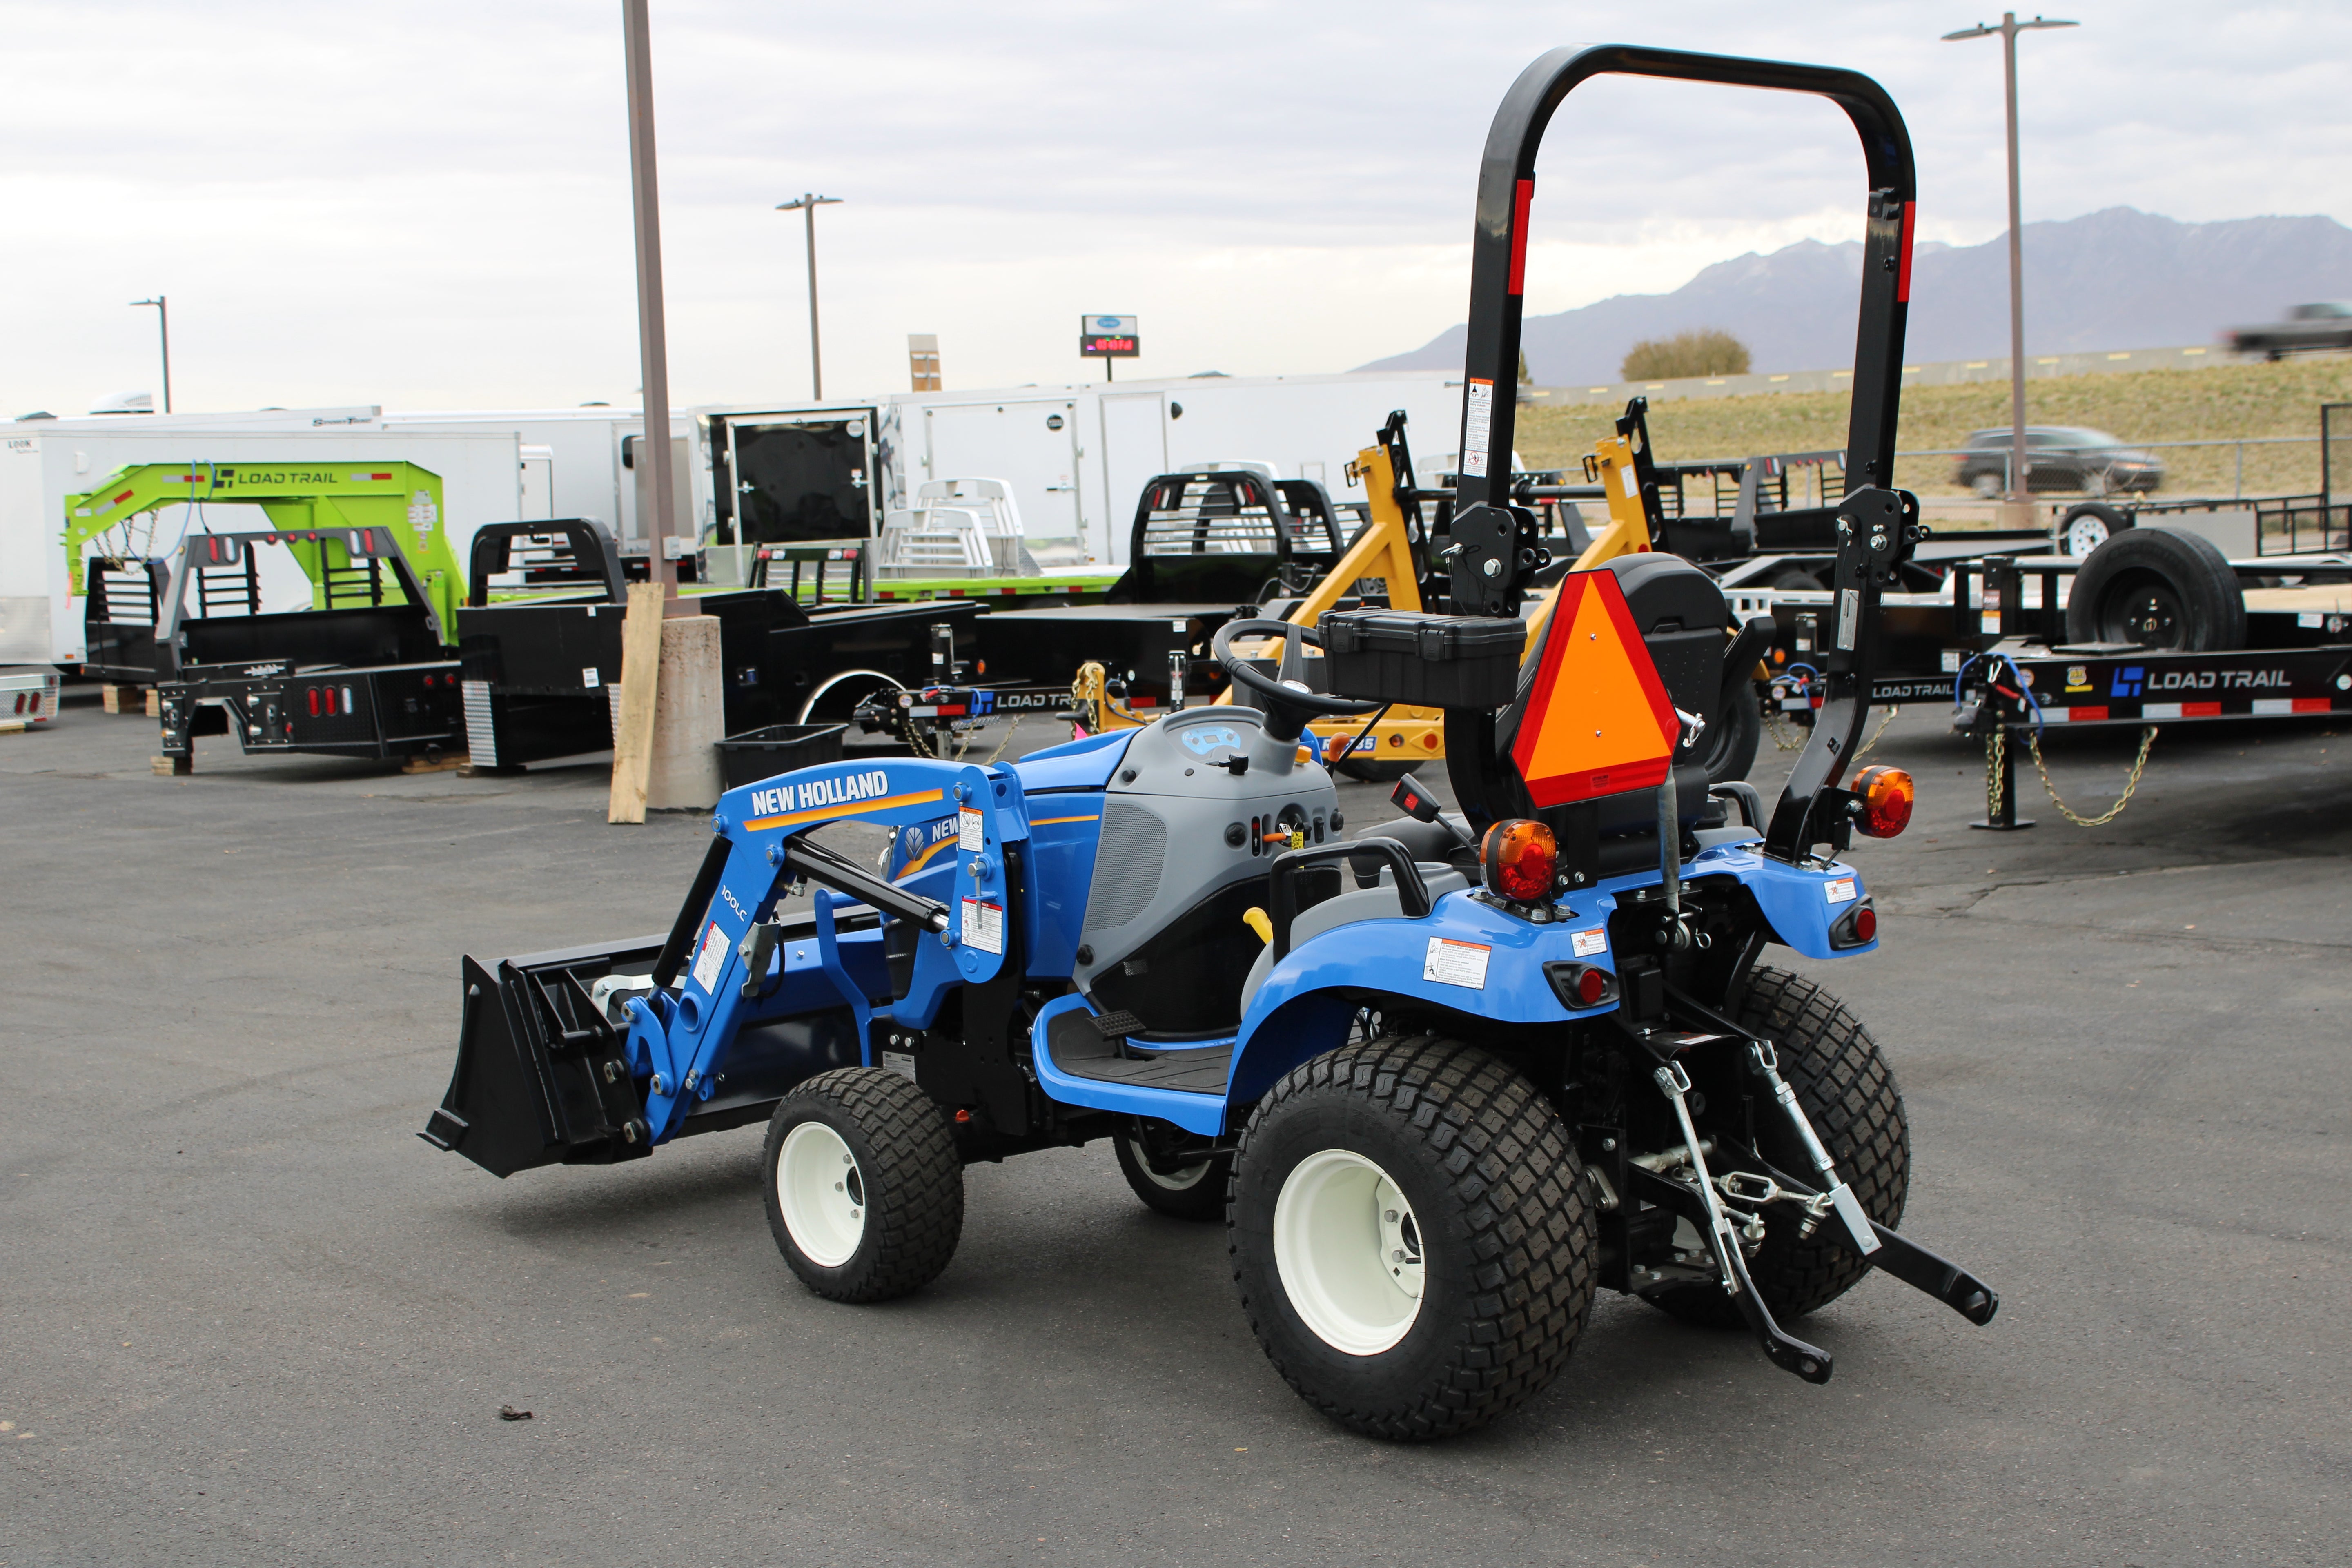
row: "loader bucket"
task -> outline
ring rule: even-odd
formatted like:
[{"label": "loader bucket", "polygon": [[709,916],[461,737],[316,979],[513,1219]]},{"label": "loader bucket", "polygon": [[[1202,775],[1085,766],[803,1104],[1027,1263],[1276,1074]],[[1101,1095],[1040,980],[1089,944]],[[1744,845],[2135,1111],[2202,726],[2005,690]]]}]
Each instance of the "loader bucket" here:
[{"label": "loader bucket", "polygon": [[602,1017],[588,994],[587,984],[605,973],[649,970],[664,941],[658,935],[614,949],[583,949],[506,958],[488,969],[469,956],[463,961],[464,1003],[457,1063],[446,1099],[419,1136],[436,1147],[463,1154],[498,1176],[549,1163],[602,1163],[646,1155],[652,1148],[638,1092],[625,1058],[625,1033]]}]

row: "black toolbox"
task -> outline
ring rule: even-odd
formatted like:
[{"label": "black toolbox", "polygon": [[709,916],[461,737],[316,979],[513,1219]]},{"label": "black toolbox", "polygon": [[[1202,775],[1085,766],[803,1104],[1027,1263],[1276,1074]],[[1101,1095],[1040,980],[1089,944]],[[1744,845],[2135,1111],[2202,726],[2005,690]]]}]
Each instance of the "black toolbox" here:
[{"label": "black toolbox", "polygon": [[1385,609],[1328,613],[1320,618],[1329,691],[1338,696],[1422,707],[1491,709],[1509,704],[1516,694],[1528,624],[1516,617],[1456,616]]},{"label": "black toolbox", "polygon": [[718,742],[725,788],[733,789],[800,769],[843,759],[845,725],[773,725],[750,731]]}]

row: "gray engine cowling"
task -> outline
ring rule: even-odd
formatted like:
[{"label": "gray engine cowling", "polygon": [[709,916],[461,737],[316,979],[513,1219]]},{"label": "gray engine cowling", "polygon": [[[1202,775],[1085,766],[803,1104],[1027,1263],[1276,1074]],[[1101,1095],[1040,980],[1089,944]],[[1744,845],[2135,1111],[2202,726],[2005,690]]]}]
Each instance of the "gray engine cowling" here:
[{"label": "gray engine cowling", "polygon": [[[1240,918],[1246,907],[1264,904],[1269,865],[1298,832],[1310,846],[1335,837],[1336,791],[1326,770],[1312,762],[1282,767],[1297,754],[1295,744],[1276,744],[1264,734],[1264,714],[1242,707],[1203,707],[1173,714],[1139,732],[1108,788],[1075,979],[1106,1010],[1127,1007],[1158,1030],[1213,1029],[1237,1020],[1239,993],[1259,944]],[[1247,759],[1244,772],[1232,771],[1235,759]]]}]

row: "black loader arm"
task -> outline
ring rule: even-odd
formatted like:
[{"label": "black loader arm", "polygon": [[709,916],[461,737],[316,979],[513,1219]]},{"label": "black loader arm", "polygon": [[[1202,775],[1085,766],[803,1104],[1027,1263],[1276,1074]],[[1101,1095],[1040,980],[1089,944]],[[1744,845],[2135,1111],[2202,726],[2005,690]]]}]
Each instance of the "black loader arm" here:
[{"label": "black loader arm", "polygon": [[1509,89],[1490,127],[1479,175],[1451,576],[1455,614],[1514,615],[1538,560],[1532,514],[1508,503],[1509,465],[1515,430],[1526,262],[1537,155],[1552,115],[1570,92],[1597,75],[1628,75],[1803,93],[1827,98],[1845,111],[1862,144],[1866,172],[1865,233],[1847,450],[1857,485],[1839,511],[1838,616],[1826,671],[1828,697],[1768,829],[1767,850],[1787,859],[1803,858],[1822,832],[1864,721],[1878,626],[1878,597],[1920,537],[1916,500],[1892,489],[1916,205],[1916,165],[1906,127],[1890,95],[1870,77],[1841,68],[1615,45],[1556,49],[1530,63]]}]

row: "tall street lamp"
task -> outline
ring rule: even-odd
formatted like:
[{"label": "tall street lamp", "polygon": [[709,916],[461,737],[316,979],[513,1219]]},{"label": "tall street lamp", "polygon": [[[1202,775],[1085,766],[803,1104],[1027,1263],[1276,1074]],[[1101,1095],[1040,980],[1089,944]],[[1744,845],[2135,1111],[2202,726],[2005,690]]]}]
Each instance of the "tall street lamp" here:
[{"label": "tall street lamp", "polygon": [[805,193],[803,197],[779,205],[774,210],[786,212],[799,210],[805,214],[813,391],[813,398],[821,401],[823,397],[818,313],[818,289],[814,224],[814,209],[821,205],[836,205],[844,199]]},{"label": "tall street lamp", "polygon": [[1944,35],[1942,41],[1955,41],[1998,35],[2003,39],[2007,133],[2012,404],[2012,448],[2005,502],[2011,508],[2030,504],[2028,454],[2025,428],[2025,415],[2019,133],[2016,54],[2016,37],[2021,31],[2076,26],[2077,22],[2040,17],[2021,24],[2013,12],[2005,12],[1999,26],[1982,25]]},{"label": "tall street lamp", "polygon": [[133,308],[152,306],[159,310],[159,329],[161,336],[163,413],[172,413],[171,380],[169,356],[168,319],[167,297],[159,295],[152,299],[128,302]]}]

